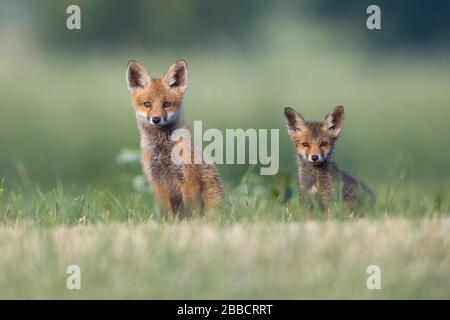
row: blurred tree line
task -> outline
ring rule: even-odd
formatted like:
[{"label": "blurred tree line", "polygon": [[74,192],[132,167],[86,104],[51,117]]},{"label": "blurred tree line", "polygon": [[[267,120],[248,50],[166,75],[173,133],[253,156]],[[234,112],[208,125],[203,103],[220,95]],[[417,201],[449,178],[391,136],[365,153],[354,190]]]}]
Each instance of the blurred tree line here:
[{"label": "blurred tree line", "polygon": [[[344,0],[340,1],[330,0],[282,0],[278,1],[268,0],[218,0],[214,1],[204,0],[137,0],[129,1],[85,0],[67,1],[43,0],[30,2],[23,8],[30,8],[29,16],[37,24],[37,28],[45,43],[63,47],[98,46],[118,47],[129,44],[145,47],[178,47],[193,46],[223,37],[239,43],[245,42],[251,29],[249,26],[258,19],[267,19],[272,13],[284,10],[289,18],[310,15],[320,23],[338,23],[349,26],[352,31],[358,33],[367,33],[367,40],[374,45],[405,46],[448,45],[450,38],[450,0],[398,0],[394,1],[380,0]],[[82,32],[71,32],[65,28],[66,9],[69,4],[78,4],[82,10]],[[380,5],[382,13],[382,31],[371,32],[365,28],[366,8],[372,4]],[[0,9],[7,6],[0,4]]]},{"label": "blurred tree line", "polygon": [[[348,23],[353,29],[363,31],[365,36],[368,35],[367,39],[376,45],[383,46],[387,45],[403,47],[418,46],[424,48],[427,46],[448,46],[450,43],[450,1],[446,0],[397,0],[393,1],[383,0],[346,0],[342,1],[328,0],[315,1],[315,6],[319,15],[333,21],[337,20]],[[362,15],[370,4],[376,4],[381,8],[382,32],[374,32],[358,27],[364,22],[368,15]]]}]

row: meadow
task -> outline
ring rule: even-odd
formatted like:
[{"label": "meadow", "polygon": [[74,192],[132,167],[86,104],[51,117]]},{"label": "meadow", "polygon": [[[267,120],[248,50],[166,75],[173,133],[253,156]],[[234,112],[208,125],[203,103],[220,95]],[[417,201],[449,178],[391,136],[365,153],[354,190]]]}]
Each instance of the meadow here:
[{"label": "meadow", "polygon": [[[44,191],[32,184],[12,190],[0,190],[0,298],[68,299],[277,299],[450,299],[450,236],[450,201],[444,194],[427,197],[417,190],[399,186],[390,190],[377,190],[378,195],[384,195],[374,208],[361,217],[354,217],[337,205],[327,212],[307,212],[293,200],[288,204],[280,202],[282,194],[270,188],[264,188],[252,180],[258,178],[248,173],[237,186],[229,188],[224,212],[212,212],[206,216],[196,215],[189,219],[163,218],[157,214],[150,194],[130,192],[128,184],[113,192],[101,187],[81,191],[67,190],[60,183],[54,190]],[[67,290],[66,285],[66,267],[74,264],[81,268],[81,290]],[[381,290],[368,290],[366,270],[371,264],[381,267]]]},{"label": "meadow", "polygon": [[[24,44],[2,48],[1,56],[0,173],[2,177],[0,193],[0,298],[62,298],[66,299],[89,298],[262,298],[358,298],[369,299],[392,298],[450,299],[450,158],[448,120],[450,116],[450,63],[445,52],[418,53],[365,51],[332,30],[285,25],[278,23],[267,28],[264,41],[257,39],[245,49],[225,45],[174,52],[159,50],[150,53],[139,49],[105,54],[95,51],[60,54],[32,49]],[[133,156],[139,145],[136,125],[125,83],[125,64],[132,58],[142,61],[152,74],[162,74],[171,62],[181,57],[189,62],[189,86],[185,101],[185,113],[188,124],[200,119],[208,128],[280,128],[280,173],[276,176],[258,176],[256,167],[224,165],[219,168],[226,184],[227,202],[223,211],[185,220],[163,219],[156,213],[151,191],[139,178],[140,169]],[[294,153],[284,126],[282,111],[285,106],[294,106],[308,118],[321,118],[333,107],[342,104],[346,109],[346,120],[336,152],[337,161],[368,182],[376,192],[377,204],[363,216],[351,215],[337,205],[327,212],[307,212],[299,205],[296,195]],[[82,290],[66,290],[66,267],[71,264],[80,265],[82,272]],[[366,268],[374,263],[382,269],[382,290],[368,290]]]}]

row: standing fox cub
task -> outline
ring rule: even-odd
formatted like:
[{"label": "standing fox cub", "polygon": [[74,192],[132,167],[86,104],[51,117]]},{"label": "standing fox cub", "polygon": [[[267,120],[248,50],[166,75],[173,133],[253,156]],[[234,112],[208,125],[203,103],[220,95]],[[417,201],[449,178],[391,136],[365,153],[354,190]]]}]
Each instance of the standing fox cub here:
[{"label": "standing fox cub", "polygon": [[[208,164],[176,164],[172,159],[172,149],[178,143],[192,144],[192,141],[185,141],[177,142],[171,140],[172,133],[177,129],[186,128],[182,119],[182,106],[183,98],[187,85],[187,65],[185,61],[179,60],[172,64],[162,78],[152,78],[142,65],[135,61],[129,61],[126,76],[129,91],[135,111],[141,138],[141,149],[142,153],[141,162],[144,172],[154,189],[156,200],[163,214],[175,214],[181,211],[185,214],[190,214],[192,210],[198,209],[202,212],[216,205],[221,205],[223,198],[223,184],[216,168]],[[187,150],[195,150],[188,147]]]},{"label": "standing fox cub", "polygon": [[328,207],[335,196],[341,196],[346,206],[352,209],[356,209],[368,201],[373,201],[373,193],[365,183],[354,177],[347,172],[337,166],[331,159],[333,150],[336,142],[339,136],[344,118],[344,109],[341,105],[333,109],[322,121],[307,121],[297,112],[291,108],[285,108],[285,116],[288,132],[295,146],[297,158],[298,183],[300,198],[302,202],[311,206],[318,203],[321,208]]}]

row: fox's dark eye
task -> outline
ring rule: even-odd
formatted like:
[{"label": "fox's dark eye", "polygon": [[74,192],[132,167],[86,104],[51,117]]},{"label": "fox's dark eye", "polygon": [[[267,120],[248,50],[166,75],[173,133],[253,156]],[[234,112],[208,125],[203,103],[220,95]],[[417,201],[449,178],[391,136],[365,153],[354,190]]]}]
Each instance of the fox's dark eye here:
[{"label": "fox's dark eye", "polygon": [[144,106],[147,108],[151,107],[151,103],[149,102],[144,102]]},{"label": "fox's dark eye", "polygon": [[323,147],[328,145],[329,144],[325,141],[323,141],[320,143],[320,147]]},{"label": "fox's dark eye", "polygon": [[165,101],[163,105],[165,108],[170,107],[171,106],[171,102]]},{"label": "fox's dark eye", "polygon": [[302,145],[304,147],[309,147],[309,144],[307,142],[303,142]]}]

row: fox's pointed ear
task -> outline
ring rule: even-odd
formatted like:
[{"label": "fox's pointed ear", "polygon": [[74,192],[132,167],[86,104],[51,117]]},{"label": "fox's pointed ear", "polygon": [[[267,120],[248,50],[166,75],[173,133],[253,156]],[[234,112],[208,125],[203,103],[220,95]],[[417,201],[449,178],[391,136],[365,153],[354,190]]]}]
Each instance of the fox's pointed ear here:
[{"label": "fox's pointed ear", "polygon": [[151,80],[151,78],[149,74],[146,70],[139,62],[132,60],[128,63],[126,77],[129,91],[133,91],[140,88],[144,88]]},{"label": "fox's pointed ear", "polygon": [[344,118],[344,107],[342,106],[336,106],[330,113],[326,115],[324,120],[324,124],[329,132],[337,138],[341,130]]},{"label": "fox's pointed ear", "polygon": [[293,134],[294,132],[302,130],[302,129],[305,125],[305,120],[302,116],[302,115],[292,108],[288,107],[287,106],[284,110],[285,118],[289,134]]},{"label": "fox's pointed ear", "polygon": [[183,93],[187,86],[187,78],[188,74],[187,69],[187,65],[186,61],[182,60],[178,60],[170,66],[164,76],[164,80],[166,84],[170,87],[178,90]]}]

